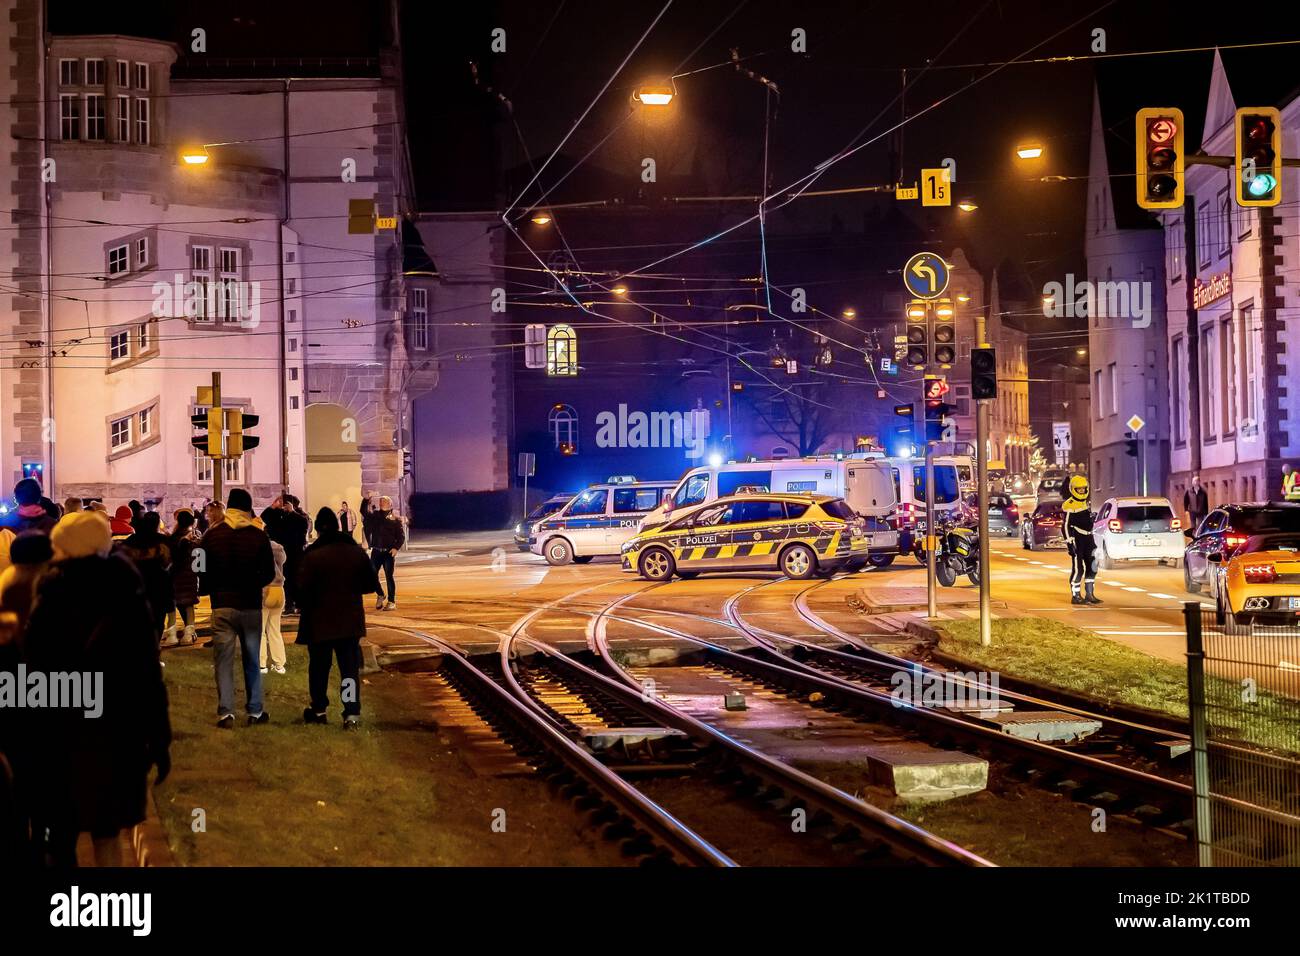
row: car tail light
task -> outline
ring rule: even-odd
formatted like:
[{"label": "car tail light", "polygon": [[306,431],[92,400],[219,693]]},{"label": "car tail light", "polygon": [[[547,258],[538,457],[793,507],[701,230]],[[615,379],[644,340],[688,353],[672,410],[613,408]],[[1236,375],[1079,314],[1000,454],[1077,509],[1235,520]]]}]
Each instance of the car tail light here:
[{"label": "car tail light", "polygon": [[1182,526],[1181,519],[1173,518],[1170,527],[1172,531],[1176,531],[1181,530]]},{"label": "car tail light", "polygon": [[1108,527],[1109,531],[1118,533],[1123,531],[1123,526],[1121,521],[1117,519],[1112,519],[1108,521]]},{"label": "car tail light", "polygon": [[1261,584],[1274,582],[1277,578],[1277,572],[1275,566],[1271,564],[1261,564],[1251,565],[1244,565],[1243,572],[1247,583]]},{"label": "car tail light", "polygon": [[1233,534],[1230,533],[1225,536],[1225,546],[1228,551],[1232,551],[1240,547],[1246,543],[1247,539],[1247,535]]},{"label": "car tail light", "polygon": [[1018,511],[1017,506],[1011,505],[1006,507],[1005,512],[1006,515],[1012,517],[1018,517]]}]

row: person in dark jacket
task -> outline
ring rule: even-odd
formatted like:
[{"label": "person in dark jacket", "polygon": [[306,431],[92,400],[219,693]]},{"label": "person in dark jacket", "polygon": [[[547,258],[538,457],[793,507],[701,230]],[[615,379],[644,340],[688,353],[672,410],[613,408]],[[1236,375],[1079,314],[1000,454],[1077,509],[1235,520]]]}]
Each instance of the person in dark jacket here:
[{"label": "person in dark jacket", "polygon": [[175,609],[169,616],[163,646],[196,643],[195,616],[194,611],[199,599],[198,576],[194,568],[194,550],[201,536],[196,530],[196,518],[194,512],[188,509],[180,509],[174,516],[175,526],[169,541],[172,553],[171,576],[172,597]]},{"label": "person in dark jacket", "polygon": [[404,527],[400,519],[392,510],[392,499],[387,496],[381,496],[377,510],[371,506],[368,498],[362,501],[363,529],[364,535],[370,547],[370,557],[377,574],[382,568],[387,586],[387,597],[382,587],[378,591],[376,610],[396,610],[394,572],[395,558],[405,541]]},{"label": "person in dark jacket", "polygon": [[287,494],[279,497],[260,515],[270,539],[280,544],[285,549],[285,562],[284,569],[286,588],[284,614],[297,614],[296,587],[296,572],[306,544],[311,521],[298,507],[298,498]]},{"label": "person in dark jacket", "polygon": [[27,531],[38,531],[48,535],[59,519],[51,514],[42,504],[43,497],[40,485],[35,479],[26,478],[19,481],[14,488],[14,497],[18,505],[17,510],[8,517],[7,525],[16,535]]},{"label": "person in dark jacket", "polygon": [[171,567],[173,560],[169,541],[160,531],[160,516],[155,512],[142,512],[136,520],[135,531],[118,545],[120,552],[130,559],[140,573],[145,583],[145,592],[150,604],[158,642],[161,643],[165,619],[173,612],[174,606],[172,594]]},{"label": "person in dark jacket", "polygon": [[82,675],[80,701],[33,709],[30,754],[33,832],[43,844],[50,861],[59,866],[76,866],[76,836],[85,830],[92,834],[97,865],[120,865],[118,833],[145,820],[149,769],[156,766],[158,783],[169,774],[171,737],[166,690],[162,677],[144,583],[128,559],[111,553],[108,522],[94,513],[67,515],[50,535],[56,558],[40,580],[24,637],[25,662],[30,672]]},{"label": "person in dark jacket", "polygon": [[340,674],[340,689],[345,729],[356,728],[360,717],[360,639],[366,635],[364,596],[379,589],[376,573],[363,548],[349,535],[340,530],[337,516],[328,507],[319,509],[314,525],[318,538],[304,552],[298,572],[301,614],[296,642],[307,646],[309,657],[309,685],[311,704],[303,713],[305,723],[326,723],[328,703],[328,683],[333,659],[337,658]]},{"label": "person in dark jacket", "polygon": [[215,677],[218,695],[218,727],[234,727],[234,662],[237,644],[241,655],[246,696],[247,724],[265,724],[270,719],[263,707],[259,656],[262,628],[261,616],[263,588],[274,580],[275,568],[269,539],[265,533],[253,525],[252,500],[248,491],[237,488],[230,491],[223,521],[211,527],[201,540],[200,592],[211,597]]}]

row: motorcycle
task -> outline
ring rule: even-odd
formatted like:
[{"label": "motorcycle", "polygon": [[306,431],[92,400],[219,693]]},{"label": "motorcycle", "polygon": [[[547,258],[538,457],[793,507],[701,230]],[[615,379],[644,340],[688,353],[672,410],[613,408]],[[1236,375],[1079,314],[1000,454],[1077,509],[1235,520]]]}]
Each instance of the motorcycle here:
[{"label": "motorcycle", "polygon": [[[937,582],[944,587],[954,587],[959,576],[966,575],[972,584],[979,586],[979,530],[953,523],[939,524],[938,549],[935,556],[935,573]],[[923,537],[916,550],[917,559],[924,565],[927,561]]]}]

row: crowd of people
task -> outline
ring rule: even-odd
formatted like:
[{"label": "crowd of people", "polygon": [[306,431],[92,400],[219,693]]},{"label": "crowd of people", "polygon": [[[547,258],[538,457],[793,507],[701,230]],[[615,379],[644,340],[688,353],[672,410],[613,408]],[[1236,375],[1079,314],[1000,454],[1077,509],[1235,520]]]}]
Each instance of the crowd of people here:
[{"label": "crowd of people", "polygon": [[392,567],[406,533],[388,498],[362,500],[359,524],[370,554],[354,538],[359,519],[345,504],[338,512],[322,507],[312,523],[295,496],[285,493],[256,515],[250,492],[233,488],[226,502],[176,510],[169,525],[136,500],[109,513],[101,502],[70,498],[61,506],[44,496],[37,481],[25,478],[14,488],[15,510],[0,518],[0,676],[21,694],[23,675],[96,675],[104,689],[95,714],[76,708],[0,702],[0,858],[57,866],[75,865],[78,834],[90,832],[97,864],[116,864],[120,832],[144,821],[150,771],[160,783],[169,773],[171,732],[162,650],[197,643],[195,608],[208,597],[218,728],[236,727],[236,656],[242,671],[244,722],[251,727],[271,721],[263,699],[263,674],[286,674],[287,660],[281,627],[284,616],[298,616],[295,641],[307,647],[309,700],[301,716],[306,724],[328,723],[329,677],[336,661],[344,729],[356,728],[360,719],[361,640],[365,634],[364,595],[377,594],[377,610],[396,607]]}]

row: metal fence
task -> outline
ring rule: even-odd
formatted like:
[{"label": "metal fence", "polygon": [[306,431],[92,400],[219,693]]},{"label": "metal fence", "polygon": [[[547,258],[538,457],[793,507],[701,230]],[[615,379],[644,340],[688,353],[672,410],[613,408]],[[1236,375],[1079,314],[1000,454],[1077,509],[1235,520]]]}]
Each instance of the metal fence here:
[{"label": "metal fence", "polygon": [[1188,655],[1188,697],[1191,722],[1198,858],[1201,866],[1300,866],[1300,624],[1240,624],[1221,618],[1194,601],[1185,605]]}]

